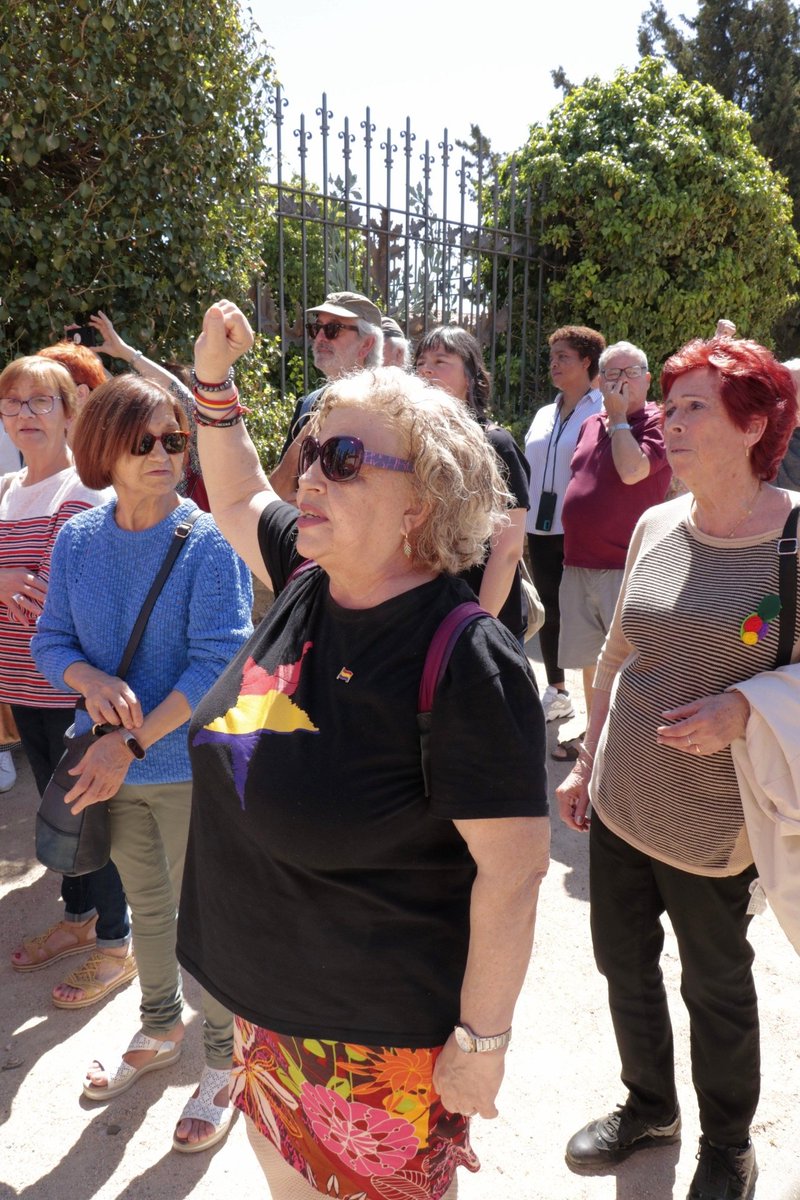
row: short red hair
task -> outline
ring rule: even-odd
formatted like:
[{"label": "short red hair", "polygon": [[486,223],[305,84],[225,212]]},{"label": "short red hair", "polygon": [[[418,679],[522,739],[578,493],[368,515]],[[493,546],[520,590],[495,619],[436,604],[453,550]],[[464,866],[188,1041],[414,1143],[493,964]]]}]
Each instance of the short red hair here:
[{"label": "short red hair", "polygon": [[738,429],[746,430],[754,418],[767,417],[767,422],[761,438],[751,447],[750,460],[752,471],[757,478],[766,481],[774,479],[797,420],[797,401],[793,379],[789,371],[762,345],[746,339],[715,338],[705,341],[698,339],[688,343],[666,361],[661,374],[661,388],[665,404],[676,380],[692,370],[708,368],[717,374],[721,400],[730,419]]},{"label": "short red hair", "polygon": [[77,386],[85,385],[92,391],[107,381],[108,375],[99,359],[92,351],[80,344],[67,341],[62,341],[38,351],[38,356],[47,358],[60,363],[68,370]]}]

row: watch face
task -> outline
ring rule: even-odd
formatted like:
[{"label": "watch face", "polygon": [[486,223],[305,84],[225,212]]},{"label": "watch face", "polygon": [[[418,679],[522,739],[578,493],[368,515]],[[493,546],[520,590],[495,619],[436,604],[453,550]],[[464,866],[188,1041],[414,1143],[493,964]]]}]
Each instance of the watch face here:
[{"label": "watch face", "polygon": [[454,1032],[456,1041],[459,1048],[466,1053],[470,1053],[474,1051],[474,1040],[467,1031],[461,1026],[456,1025]]}]

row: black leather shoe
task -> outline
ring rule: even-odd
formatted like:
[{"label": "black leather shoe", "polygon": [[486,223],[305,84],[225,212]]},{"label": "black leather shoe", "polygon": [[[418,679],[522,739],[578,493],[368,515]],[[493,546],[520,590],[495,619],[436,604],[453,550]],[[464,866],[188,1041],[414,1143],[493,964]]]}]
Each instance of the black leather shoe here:
[{"label": "black leather shoe", "polygon": [[755,1193],[755,1185],[758,1173],[754,1149],[751,1141],[744,1146],[717,1147],[701,1135],[697,1157],[698,1165],[688,1195],[688,1200],[751,1200]]},{"label": "black leather shoe", "polygon": [[603,1118],[590,1122],[570,1139],[566,1152],[567,1165],[576,1170],[597,1170],[618,1162],[640,1149],[673,1144],[680,1139],[680,1115],[678,1109],[670,1120],[662,1124],[655,1124],[637,1114],[629,1105],[625,1104]]}]

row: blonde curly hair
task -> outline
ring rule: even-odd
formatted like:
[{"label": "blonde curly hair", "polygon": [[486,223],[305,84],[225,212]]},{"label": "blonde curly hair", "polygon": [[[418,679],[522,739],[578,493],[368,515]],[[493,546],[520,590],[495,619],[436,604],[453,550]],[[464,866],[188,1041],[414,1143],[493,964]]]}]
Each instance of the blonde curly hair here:
[{"label": "blonde curly hair", "polygon": [[424,569],[457,574],[484,560],[492,538],[508,524],[507,510],[515,505],[499,471],[498,460],[483,431],[467,408],[440,389],[393,366],[349,374],[326,387],[313,408],[307,431],[316,436],[329,412],[337,408],[347,407],[380,413],[399,436],[402,456],[413,462],[412,485],[425,510],[425,519],[410,538],[414,565]]}]

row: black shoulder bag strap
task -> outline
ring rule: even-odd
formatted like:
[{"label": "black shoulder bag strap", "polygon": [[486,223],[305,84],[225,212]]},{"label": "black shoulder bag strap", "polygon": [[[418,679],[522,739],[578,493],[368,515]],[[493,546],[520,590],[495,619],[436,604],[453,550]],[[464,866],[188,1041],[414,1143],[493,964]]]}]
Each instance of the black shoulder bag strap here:
[{"label": "black shoulder bag strap", "polygon": [[779,567],[779,596],[781,604],[779,619],[779,630],[776,668],[790,664],[795,637],[797,602],[798,543],[797,534],[800,505],[791,510],[778,543]]},{"label": "black shoulder bag strap", "polygon": [[[116,673],[117,677],[124,679],[137,649],[151,612],[168,577],[176,559],[200,514],[199,510],[190,514],[176,526],[167,553],[146,597],[129,638]],[[80,697],[75,708],[85,708],[85,699]]]}]

